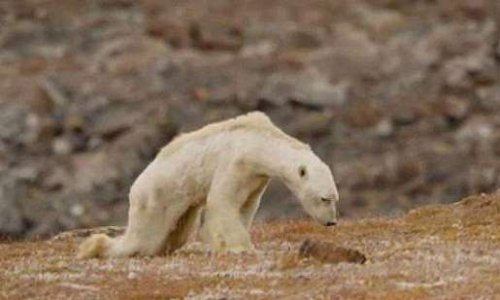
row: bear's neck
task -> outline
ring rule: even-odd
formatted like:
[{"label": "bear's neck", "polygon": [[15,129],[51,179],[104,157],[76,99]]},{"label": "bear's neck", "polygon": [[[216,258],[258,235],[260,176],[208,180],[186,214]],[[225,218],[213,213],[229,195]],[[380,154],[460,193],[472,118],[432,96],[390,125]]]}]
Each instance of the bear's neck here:
[{"label": "bear's neck", "polygon": [[296,145],[281,141],[268,141],[268,143],[261,143],[259,147],[254,148],[252,155],[253,158],[251,162],[257,173],[272,177],[279,178],[285,181],[289,181],[290,171],[296,169],[290,166],[304,160],[304,155],[308,155],[310,150],[308,147]]}]

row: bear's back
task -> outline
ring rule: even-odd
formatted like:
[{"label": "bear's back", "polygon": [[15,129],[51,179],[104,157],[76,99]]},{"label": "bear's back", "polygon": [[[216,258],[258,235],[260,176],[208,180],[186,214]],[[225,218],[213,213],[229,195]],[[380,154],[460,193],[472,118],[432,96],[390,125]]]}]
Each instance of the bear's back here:
[{"label": "bear's back", "polygon": [[201,140],[208,137],[223,133],[233,132],[239,130],[250,130],[255,133],[255,132],[268,135],[272,138],[277,138],[282,139],[296,147],[308,147],[307,145],[288,135],[274,125],[267,115],[261,112],[252,112],[234,118],[206,125],[200,129],[192,132],[181,134],[163,148],[158,155],[159,156],[164,158],[172,155],[188,143],[195,141]]}]

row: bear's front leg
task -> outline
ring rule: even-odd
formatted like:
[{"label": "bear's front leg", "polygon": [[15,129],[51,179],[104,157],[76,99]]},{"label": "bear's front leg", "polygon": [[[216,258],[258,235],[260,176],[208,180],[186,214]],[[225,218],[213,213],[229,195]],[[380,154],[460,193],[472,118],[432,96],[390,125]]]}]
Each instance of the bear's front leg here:
[{"label": "bear's front leg", "polygon": [[209,241],[213,250],[219,252],[225,252],[240,253],[254,250],[251,241],[250,236],[246,228],[241,221],[238,210],[234,209],[228,209],[227,207],[218,205],[207,205],[206,212],[206,223]]},{"label": "bear's front leg", "polygon": [[253,246],[248,232],[246,227],[242,222],[240,215],[240,209],[247,199],[251,191],[245,186],[246,180],[243,171],[234,166],[218,170],[212,182],[208,196],[205,214],[205,228],[208,232],[208,238],[213,250],[220,252],[228,252],[239,253],[253,250]]}]

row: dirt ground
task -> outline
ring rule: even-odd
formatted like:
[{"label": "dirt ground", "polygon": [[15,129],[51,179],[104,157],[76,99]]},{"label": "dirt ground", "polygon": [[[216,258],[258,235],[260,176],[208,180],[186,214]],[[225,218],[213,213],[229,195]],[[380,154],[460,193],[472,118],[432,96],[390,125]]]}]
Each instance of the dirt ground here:
[{"label": "dirt ground", "polygon": [[[194,240],[169,257],[75,260],[76,245],[91,231],[85,230],[67,232],[48,240],[0,244],[0,299],[168,299],[175,298],[198,299],[499,299],[500,292],[500,196],[484,196],[468,197],[455,204],[427,206],[413,210],[401,218],[382,218],[341,222],[336,228],[326,228],[308,221],[283,221],[257,224],[251,232],[258,251],[244,255],[211,254],[207,247]],[[318,243],[326,243],[360,251],[368,259],[363,264],[342,262],[336,264],[315,258],[323,255],[308,257],[299,256],[299,247],[306,239]],[[111,232],[116,231],[108,228],[103,231]],[[321,251],[329,251],[328,246]]]},{"label": "dirt ground", "polygon": [[[265,111],[286,132],[307,142],[332,167],[341,195],[341,212],[346,217],[398,215],[422,204],[452,202],[471,194],[495,192],[500,186],[500,91],[499,2],[495,0],[448,0],[426,1],[386,0],[275,0],[200,1],[120,0],[87,1],[75,0],[0,0],[0,237],[21,238],[52,235],[63,230],[102,225],[123,225],[126,221],[128,187],[160,148],[177,134],[211,122],[253,110]],[[274,184],[266,195],[258,217],[262,220],[302,216],[301,211],[282,187]]]}]

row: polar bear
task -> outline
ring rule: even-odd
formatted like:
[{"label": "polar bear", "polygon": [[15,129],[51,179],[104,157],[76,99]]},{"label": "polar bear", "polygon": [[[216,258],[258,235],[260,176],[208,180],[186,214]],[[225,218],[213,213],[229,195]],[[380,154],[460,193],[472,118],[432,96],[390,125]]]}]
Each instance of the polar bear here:
[{"label": "polar bear", "polygon": [[337,219],[337,204],[339,197],[333,176],[328,166],[319,159],[307,145],[286,134],[273,124],[267,116],[260,112],[252,112],[235,118],[208,125],[196,131],[179,136],[161,150],[156,157],[137,178],[130,189],[129,198],[130,203],[128,225],[124,235],[114,238],[101,234],[93,235],[81,244],[78,254],[79,258],[100,257],[119,257],[139,255],[147,256],[170,253],[185,244],[196,223],[200,211],[204,206],[204,217],[203,230],[213,250],[239,253],[254,249],[248,231],[263,194],[271,178],[278,178],[296,195],[306,212],[318,222],[326,226],[336,225]]}]

